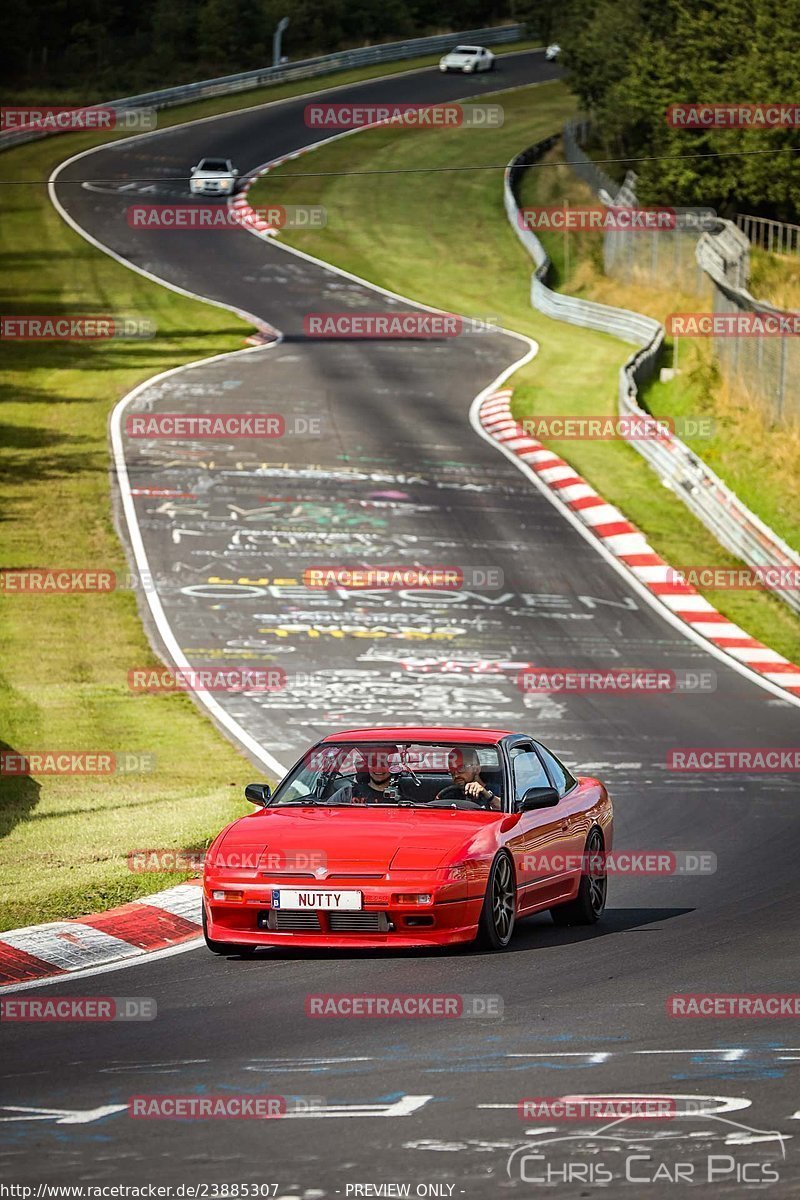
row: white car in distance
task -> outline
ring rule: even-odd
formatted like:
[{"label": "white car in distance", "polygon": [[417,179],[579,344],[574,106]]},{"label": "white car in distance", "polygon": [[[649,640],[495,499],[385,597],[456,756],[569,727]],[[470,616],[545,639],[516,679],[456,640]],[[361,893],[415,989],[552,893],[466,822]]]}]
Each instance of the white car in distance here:
[{"label": "white car in distance", "polygon": [[461,45],[456,47],[441,58],[439,64],[439,68],[441,72],[458,71],[465,73],[474,73],[480,71],[490,71],[495,69],[495,57],[487,48]]},{"label": "white car in distance", "polygon": [[203,158],[191,169],[189,185],[191,195],[231,195],[234,191],[239,172],[232,167],[231,161],[218,158]]}]

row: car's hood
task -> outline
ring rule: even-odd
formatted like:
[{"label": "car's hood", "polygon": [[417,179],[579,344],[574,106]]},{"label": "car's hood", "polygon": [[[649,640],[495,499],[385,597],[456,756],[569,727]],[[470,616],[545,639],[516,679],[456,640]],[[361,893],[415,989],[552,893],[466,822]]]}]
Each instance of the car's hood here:
[{"label": "car's hood", "polygon": [[206,179],[227,180],[232,178],[232,172],[226,171],[214,171],[202,170],[192,172],[192,177],[196,179]]},{"label": "car's hood", "polygon": [[451,52],[444,56],[445,61],[468,61],[477,57],[477,54],[473,52],[465,53],[461,53]]},{"label": "car's hood", "polygon": [[267,809],[240,819],[232,825],[216,848],[226,862],[237,861],[238,856],[263,871],[274,866],[279,870],[321,867],[328,872],[350,872],[383,873],[390,869],[433,869],[463,846],[467,846],[503,817],[502,813],[465,812],[456,810],[368,809],[359,807],[358,811],[344,807]]}]

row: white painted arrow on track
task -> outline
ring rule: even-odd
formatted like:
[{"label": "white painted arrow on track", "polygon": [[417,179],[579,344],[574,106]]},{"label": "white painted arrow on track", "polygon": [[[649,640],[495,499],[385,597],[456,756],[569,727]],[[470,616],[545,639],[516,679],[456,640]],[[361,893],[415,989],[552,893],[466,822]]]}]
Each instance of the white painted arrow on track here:
[{"label": "white painted arrow on track", "polygon": [[430,1095],[405,1095],[392,1103],[340,1105],[329,1105],[288,1112],[281,1114],[280,1120],[291,1119],[337,1117],[397,1117],[409,1115],[423,1107],[434,1096]]},{"label": "white painted arrow on track", "polygon": [[[393,1102],[333,1105],[328,1105],[287,1112],[281,1115],[280,1119],[298,1119],[344,1117],[398,1117],[410,1115],[424,1106],[434,1096],[430,1095],[405,1095]],[[39,1121],[51,1121],[61,1125],[90,1123],[111,1115],[127,1111],[128,1105],[112,1104],[85,1110],[73,1110],[12,1106],[2,1106],[0,1113],[13,1115],[0,1115],[0,1122]]]},{"label": "white painted arrow on track", "polygon": [[20,1115],[0,1116],[0,1122],[29,1121],[51,1120],[58,1124],[81,1124],[90,1123],[119,1112],[127,1110],[127,1105],[106,1105],[86,1110],[69,1110],[12,1106],[3,1106],[0,1111],[4,1113],[15,1113]]}]

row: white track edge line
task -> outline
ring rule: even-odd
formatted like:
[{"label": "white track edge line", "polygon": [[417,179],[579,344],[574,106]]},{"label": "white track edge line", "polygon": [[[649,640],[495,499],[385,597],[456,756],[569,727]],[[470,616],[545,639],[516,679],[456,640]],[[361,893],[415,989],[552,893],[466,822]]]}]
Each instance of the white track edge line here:
[{"label": "white track edge line", "polygon": [[538,474],[515,453],[493,437],[483,426],[480,419],[480,406],[493,389],[489,387],[474,399],[470,412],[470,422],[474,430],[503,454],[525,475],[594,549],[666,622],[708,653],[750,681],[783,700],[800,708],[800,698],[753,671],[718,647],[666,607],[603,543],[556,494],[539,478]]},{"label": "white track edge line", "polygon": [[0,1000],[6,995],[17,992],[31,990],[66,983],[112,972],[170,957],[198,948],[203,945],[203,938],[199,936],[178,945],[145,952],[141,955],[133,958],[120,959],[86,968],[79,968],[59,974],[38,979],[4,985],[0,985]]}]

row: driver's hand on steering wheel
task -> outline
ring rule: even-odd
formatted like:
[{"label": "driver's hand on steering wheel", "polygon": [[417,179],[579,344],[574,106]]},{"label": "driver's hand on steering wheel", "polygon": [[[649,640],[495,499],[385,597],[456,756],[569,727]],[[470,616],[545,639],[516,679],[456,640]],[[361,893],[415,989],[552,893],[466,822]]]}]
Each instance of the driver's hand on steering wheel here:
[{"label": "driver's hand on steering wheel", "polygon": [[475,780],[464,785],[464,793],[467,798],[476,802],[491,806],[494,799],[494,795],[491,790],[485,787],[480,783]]}]

